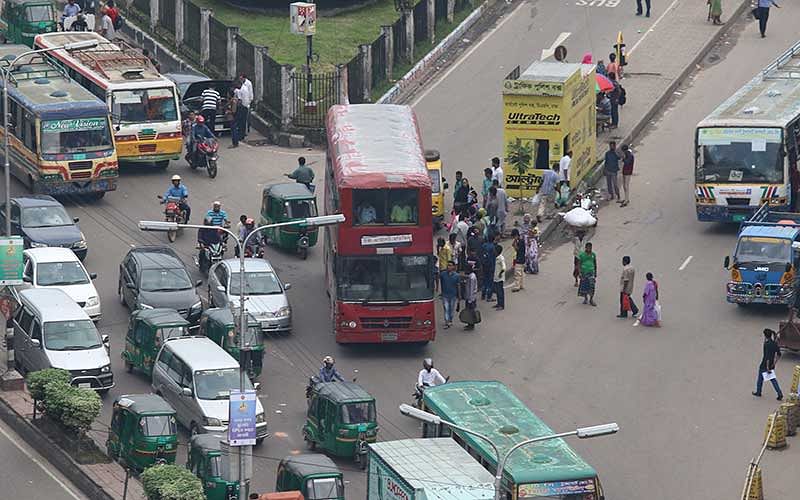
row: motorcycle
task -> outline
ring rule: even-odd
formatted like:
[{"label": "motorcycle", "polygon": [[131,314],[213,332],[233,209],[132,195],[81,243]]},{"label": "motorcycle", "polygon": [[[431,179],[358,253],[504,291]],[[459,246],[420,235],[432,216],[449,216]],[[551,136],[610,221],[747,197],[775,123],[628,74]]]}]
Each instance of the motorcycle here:
[{"label": "motorcycle", "polygon": [[[170,196],[165,199],[159,194],[157,198],[165,201],[164,218],[165,222],[173,222],[179,224],[186,224],[188,220],[186,211],[180,208],[180,205],[183,200],[182,198]],[[176,240],[179,229],[179,228],[168,230],[168,238],[170,242],[174,242]]]},{"label": "motorcycle", "polygon": [[196,144],[195,151],[189,157],[189,164],[191,169],[206,168],[208,175],[212,179],[216,177],[218,169],[217,163],[218,159],[219,144],[216,138],[204,138]]},{"label": "motorcycle", "polygon": [[264,249],[262,244],[258,243],[248,243],[245,247],[245,258],[264,258]]},{"label": "motorcycle", "polygon": [[[419,409],[422,409],[423,403],[422,405],[424,395],[425,387],[431,387],[427,384],[423,384],[421,387],[419,384],[415,384],[414,388],[414,392],[412,395],[415,401],[414,406]],[[450,377],[448,375],[445,379],[445,383],[449,382]]]},{"label": "motorcycle", "polygon": [[200,255],[195,261],[202,273],[207,274],[210,268],[211,267],[222,260],[226,250],[225,242],[221,241],[210,245],[200,244]]},{"label": "motorcycle", "polygon": [[308,250],[310,246],[310,240],[308,235],[308,231],[306,227],[301,227],[299,230],[299,234],[297,242],[298,251],[302,259],[306,261],[308,254]]}]

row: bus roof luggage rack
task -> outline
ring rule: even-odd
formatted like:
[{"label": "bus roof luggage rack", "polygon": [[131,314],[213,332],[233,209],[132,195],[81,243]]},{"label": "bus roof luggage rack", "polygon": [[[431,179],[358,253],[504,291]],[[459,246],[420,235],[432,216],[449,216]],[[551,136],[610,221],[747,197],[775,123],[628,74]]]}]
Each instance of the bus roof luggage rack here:
[{"label": "bus roof luggage rack", "polygon": [[99,44],[96,48],[72,53],[72,56],[107,78],[112,78],[109,71],[118,71],[124,79],[142,79],[147,72],[158,74],[149,58],[140,53],[130,45],[125,42],[120,41],[114,43],[106,42]]},{"label": "bus roof luggage rack", "polygon": [[[800,78],[800,40],[778,57],[770,64],[761,71],[764,78]],[[799,60],[796,63],[790,64],[795,57]]]},{"label": "bus roof luggage rack", "polygon": [[[24,60],[17,63],[15,67],[9,74],[9,79],[14,85],[21,81],[45,78],[66,78],[68,77],[65,71],[51,64],[40,54],[32,54]],[[0,58],[0,69],[4,72],[10,65],[13,60]]]}]

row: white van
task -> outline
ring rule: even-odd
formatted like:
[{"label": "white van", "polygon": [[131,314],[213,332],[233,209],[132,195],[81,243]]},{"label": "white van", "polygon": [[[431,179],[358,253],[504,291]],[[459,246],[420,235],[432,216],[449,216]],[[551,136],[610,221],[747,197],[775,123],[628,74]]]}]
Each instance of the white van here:
[{"label": "white van", "polygon": [[[240,388],[240,368],[238,362],[218,345],[205,336],[174,337],[165,342],[158,354],[152,371],[152,387],[154,392],[159,395],[175,408],[178,420],[193,435],[203,433],[222,433],[227,431],[229,412],[229,402],[230,390]],[[257,399],[256,414],[256,423],[257,445],[267,437],[267,424],[263,407]],[[245,377],[245,389],[255,389],[248,377]]]},{"label": "white van", "polygon": [[60,368],[71,372],[73,386],[92,388],[104,394],[115,385],[109,357],[108,335],[100,336],[94,324],[84,310],[62,290],[50,288],[34,288],[20,291],[17,295],[20,304],[13,318],[15,367],[22,374],[49,368]]}]

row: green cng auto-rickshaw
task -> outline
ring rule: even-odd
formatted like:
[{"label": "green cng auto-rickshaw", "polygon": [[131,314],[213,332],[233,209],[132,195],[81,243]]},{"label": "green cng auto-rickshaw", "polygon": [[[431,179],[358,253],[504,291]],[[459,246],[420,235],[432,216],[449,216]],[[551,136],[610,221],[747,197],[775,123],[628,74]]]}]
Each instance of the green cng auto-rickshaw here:
[{"label": "green cng auto-rickshaw", "polygon": [[378,430],[376,419],[375,399],[355,382],[319,382],[314,384],[308,392],[309,396],[307,418],[303,430],[303,436],[309,448],[313,450],[318,446],[323,450],[336,456],[351,456],[362,468],[366,467],[367,444],[375,442]]},{"label": "green cng auto-rickshaw", "polygon": [[188,335],[189,331],[189,322],[185,319],[174,309],[158,308],[154,309],[141,309],[134,312],[130,315],[125,347],[121,355],[128,372],[132,372],[134,368],[139,368],[151,376],[154,360],[162,345],[167,339]]},{"label": "green cng auto-rickshaw", "polygon": [[[230,478],[224,478],[223,463],[224,457],[220,441],[225,440],[225,436],[214,434],[199,434],[192,436],[190,442],[190,448],[188,454],[187,468],[201,480],[207,500],[237,500],[239,491],[239,482]],[[236,456],[230,459],[237,460]]]},{"label": "green cng auto-rickshaw", "polygon": [[114,402],[111,425],[106,444],[107,452],[110,457],[139,472],[158,462],[174,463],[177,450],[177,427],[174,409],[158,395],[150,394],[132,394],[119,396]]},{"label": "green cng auto-rickshaw", "polygon": [[0,34],[5,42],[18,43],[33,47],[34,37],[38,34],[57,31],[57,24],[55,11],[52,0],[5,0],[0,18]]},{"label": "green cng auto-rickshaw", "polygon": [[[209,338],[219,345],[234,358],[241,363],[239,341],[237,335],[239,318],[237,313],[236,318],[230,308],[212,308],[204,311],[201,317],[199,326],[200,334]],[[248,323],[246,335],[244,339],[247,353],[244,365],[246,371],[251,380],[255,379],[261,374],[264,354],[264,348],[261,338],[260,323],[248,314]]]},{"label": "green cng auto-rickshaw", "polygon": [[[281,183],[266,186],[263,190],[260,225],[294,221],[317,216],[316,197],[304,184],[296,183]],[[316,244],[318,239],[318,228],[301,224],[273,228],[265,230],[267,242],[280,248],[290,251],[297,251],[304,260],[307,256],[308,249]]]},{"label": "green cng auto-rickshaw", "polygon": [[344,487],[342,473],[333,461],[325,455],[319,454],[302,454],[300,455],[290,455],[281,460],[277,470],[276,491],[281,492],[299,490],[306,499],[330,500],[345,500]]}]

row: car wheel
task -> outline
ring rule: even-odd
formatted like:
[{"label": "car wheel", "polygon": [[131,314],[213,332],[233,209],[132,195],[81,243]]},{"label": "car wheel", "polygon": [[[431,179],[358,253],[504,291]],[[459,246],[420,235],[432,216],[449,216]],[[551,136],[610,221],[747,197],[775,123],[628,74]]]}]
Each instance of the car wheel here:
[{"label": "car wheel", "polygon": [[127,304],[125,300],[123,290],[123,286],[121,282],[118,285],[118,295],[120,302],[122,306],[127,307]]},{"label": "car wheel", "polygon": [[156,161],[155,164],[157,168],[164,170],[168,168],[169,164],[169,160],[164,160],[160,161]]},{"label": "car wheel", "polygon": [[256,441],[256,446],[260,446],[263,442],[265,438],[257,438]]}]

